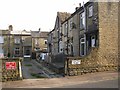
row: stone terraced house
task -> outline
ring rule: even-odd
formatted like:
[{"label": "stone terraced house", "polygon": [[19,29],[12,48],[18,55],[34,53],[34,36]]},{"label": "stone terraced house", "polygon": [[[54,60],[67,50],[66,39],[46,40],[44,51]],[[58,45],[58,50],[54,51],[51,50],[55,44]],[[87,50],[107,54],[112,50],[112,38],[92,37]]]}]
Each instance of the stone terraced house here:
[{"label": "stone terraced house", "polygon": [[48,32],[44,32],[39,30],[40,31],[31,31],[32,39],[32,58],[34,59],[38,58],[36,57],[38,56],[42,53],[47,53],[47,42],[48,34],[47,36]]},{"label": "stone terraced house", "polygon": [[[118,14],[119,16],[118,11],[119,11],[118,7],[120,4],[117,2],[86,2],[82,7],[80,3],[80,7],[76,7],[75,12],[71,14],[68,18],[63,21],[61,25],[61,38],[57,36],[61,41],[63,47],[61,49],[60,45],[59,47],[63,54],[67,56],[68,58],[71,57],[73,61],[76,60],[76,59],[81,61],[78,64],[77,69],[70,68],[68,65],[74,66],[72,61],[65,61],[63,67],[65,68],[66,63],[68,63],[67,66],[70,69],[67,71],[71,72],[70,71],[75,73],[78,69],[78,72],[88,72],[93,69],[94,69],[97,71],[112,70],[113,68],[117,70],[118,60],[118,48],[119,50],[118,43],[118,34],[119,36],[118,29],[118,20],[119,22]],[[50,32],[48,37],[51,37],[51,33],[55,31],[54,30]],[[59,50],[55,47],[51,48],[54,49]],[[84,68],[82,70],[80,69],[79,71],[78,67],[80,68]],[[56,58],[56,62],[60,60]],[[63,61],[61,58],[61,62]],[[76,62],[75,66],[77,64]]]}]

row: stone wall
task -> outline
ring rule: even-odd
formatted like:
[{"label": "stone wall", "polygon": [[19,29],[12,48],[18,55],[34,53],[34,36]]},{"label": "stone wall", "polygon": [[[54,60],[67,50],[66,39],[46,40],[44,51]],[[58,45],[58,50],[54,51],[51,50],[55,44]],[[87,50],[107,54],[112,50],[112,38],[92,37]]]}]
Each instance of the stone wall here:
[{"label": "stone wall", "polygon": [[100,59],[98,59],[101,65],[108,65],[106,64],[113,65],[117,65],[118,63],[118,2],[100,2],[98,3],[99,17],[99,45],[98,58]]},{"label": "stone wall", "polygon": [[73,29],[73,50],[74,56],[79,56],[80,55],[79,52],[79,14],[77,14],[73,16],[73,22],[76,26],[77,27]]},{"label": "stone wall", "polygon": [[[99,62],[98,53],[99,48],[92,48],[91,53],[89,55],[82,58],[80,57],[67,57],[67,59],[65,65],[65,74],[68,75],[80,75],[78,74],[82,75],[80,74],[91,73],[95,72],[108,71],[117,71],[117,66],[112,64],[102,65],[101,62],[100,60]],[[80,60],[81,63],[79,64],[72,64],[72,60]]]},{"label": "stone wall", "polygon": [[[119,29],[118,34],[118,39],[120,40],[120,1],[119,3],[118,6],[119,4],[118,8],[119,12],[118,10],[118,31]],[[120,42],[119,40],[118,43],[118,53],[119,57],[118,55],[119,59],[118,61],[119,65],[119,72],[120,70]]]},{"label": "stone wall", "polygon": [[[2,64],[2,81],[12,81],[22,79],[22,74],[21,67],[21,63],[22,59],[18,58],[1,58],[0,60]],[[16,64],[16,69],[7,69],[6,66],[6,62],[15,62]]]}]

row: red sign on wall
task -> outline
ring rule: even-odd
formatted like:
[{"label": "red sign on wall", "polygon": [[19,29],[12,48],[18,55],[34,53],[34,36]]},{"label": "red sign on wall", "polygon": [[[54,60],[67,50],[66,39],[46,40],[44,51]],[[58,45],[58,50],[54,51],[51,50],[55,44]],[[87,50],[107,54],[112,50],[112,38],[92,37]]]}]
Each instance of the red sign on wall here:
[{"label": "red sign on wall", "polygon": [[8,70],[10,70],[13,69],[11,70],[16,69],[16,62],[6,62],[6,69]]}]

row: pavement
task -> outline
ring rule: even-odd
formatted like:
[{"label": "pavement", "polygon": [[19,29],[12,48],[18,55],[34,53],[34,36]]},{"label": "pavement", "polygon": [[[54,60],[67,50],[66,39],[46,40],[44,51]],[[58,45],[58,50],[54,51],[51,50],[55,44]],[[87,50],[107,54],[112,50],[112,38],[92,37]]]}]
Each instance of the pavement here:
[{"label": "pavement", "polygon": [[[49,78],[33,79],[25,79],[18,81],[13,81],[3,82],[2,85],[3,88],[53,88],[64,87],[71,86],[75,86],[79,84],[80,85],[94,83],[96,83],[104,81],[106,84],[105,80],[106,81],[110,80],[112,82],[112,80],[117,80],[112,83],[117,82],[115,84],[119,85],[117,84],[118,82],[118,72],[107,71],[105,72],[100,72],[85,74],[77,76],[69,76],[58,78]],[[115,86],[113,83],[113,87]],[[116,87],[117,89],[117,86]]]}]

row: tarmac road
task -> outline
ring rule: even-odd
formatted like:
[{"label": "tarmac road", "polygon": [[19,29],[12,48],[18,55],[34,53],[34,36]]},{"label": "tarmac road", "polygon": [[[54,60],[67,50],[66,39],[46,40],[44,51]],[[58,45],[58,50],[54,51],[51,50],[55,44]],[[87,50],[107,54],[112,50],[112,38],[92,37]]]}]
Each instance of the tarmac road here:
[{"label": "tarmac road", "polygon": [[45,67],[41,66],[43,65],[41,64],[35,60],[25,60],[27,61],[23,61],[22,64],[22,70],[23,78],[26,79],[36,79],[42,75],[42,76],[46,78],[50,78],[63,77],[60,75],[56,74],[53,72],[49,70]]},{"label": "tarmac road", "polygon": [[111,80],[106,80],[96,81],[92,81],[87,83],[81,84],[70,85],[59,87],[57,88],[118,88],[118,79],[113,79]]},{"label": "tarmac road", "polygon": [[97,73],[83,74],[85,75],[73,76],[68,76],[60,78],[52,78],[36,79],[26,79],[19,81],[15,81],[3,82],[2,85],[3,88],[85,88],[83,87],[88,88],[117,88],[118,86],[118,72],[95,72]]}]

